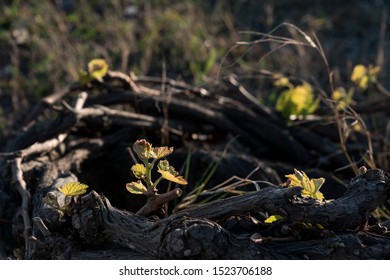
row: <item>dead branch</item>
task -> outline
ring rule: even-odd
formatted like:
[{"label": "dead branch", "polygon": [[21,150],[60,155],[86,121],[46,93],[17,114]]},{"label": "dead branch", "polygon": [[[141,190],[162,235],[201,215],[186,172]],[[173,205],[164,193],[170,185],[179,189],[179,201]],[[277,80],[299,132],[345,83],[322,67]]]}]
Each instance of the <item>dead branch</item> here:
[{"label": "dead branch", "polygon": [[41,100],[41,102],[36,105],[26,119],[22,129],[22,131],[25,131],[37,122],[38,117],[46,110],[51,107],[54,103],[60,100],[72,92],[75,91],[80,88],[80,84],[79,83],[75,83],[61,89],[46,97]]},{"label": "dead branch", "polygon": [[21,212],[23,220],[24,228],[25,250],[25,255],[29,254],[29,239],[31,235],[32,229],[30,214],[30,193],[27,189],[26,183],[23,178],[23,173],[21,164],[22,160],[22,157],[18,157],[13,160],[12,167],[13,183],[20,195],[22,199],[21,208]]}]

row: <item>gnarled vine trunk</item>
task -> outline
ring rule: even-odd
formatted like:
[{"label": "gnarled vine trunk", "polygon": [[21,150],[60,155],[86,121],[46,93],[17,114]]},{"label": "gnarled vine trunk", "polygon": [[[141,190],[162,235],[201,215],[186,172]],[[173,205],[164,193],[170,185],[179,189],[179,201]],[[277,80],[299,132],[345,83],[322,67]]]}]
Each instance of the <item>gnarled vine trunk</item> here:
[{"label": "gnarled vine trunk", "polygon": [[[223,87],[207,90],[168,80],[164,80],[166,92],[141,85],[142,80],[136,80],[122,73],[110,72],[104,84],[97,83],[87,86],[73,85],[44,99],[32,112],[17,136],[9,141],[8,152],[1,154],[0,205],[1,239],[9,242],[0,242],[0,257],[7,258],[16,247],[25,249],[21,257],[28,259],[151,259],[357,259],[390,257],[389,222],[367,224],[370,214],[389,199],[390,174],[378,169],[371,169],[349,181],[347,190],[336,184],[324,188],[325,197],[334,199],[323,202],[301,197],[301,188],[283,188],[278,186],[283,180],[281,176],[292,171],[292,166],[305,166],[306,162],[318,161],[323,168],[309,171],[312,175],[325,176],[331,181],[332,175],[327,172],[347,164],[342,156],[328,156],[339,148],[334,140],[317,130],[315,122],[310,129],[303,125],[292,128],[281,122],[275,114],[252,98],[231,78],[226,81]],[[134,213],[146,203],[146,198],[128,194],[124,184],[132,179],[130,169],[133,159],[127,148],[138,138],[146,138],[150,141],[175,146],[176,151],[171,160],[178,166],[189,166],[189,186],[183,188],[183,200],[169,203],[169,212],[146,218]],[[89,185],[91,189],[67,215],[48,204],[47,194],[63,199],[57,188],[70,181],[80,181]],[[264,215],[279,215],[284,218],[271,224],[264,223]],[[203,177],[206,188],[194,190],[197,181]],[[213,169],[211,163],[218,167],[212,176],[206,176],[204,170]],[[345,177],[352,176],[346,171]]]}]

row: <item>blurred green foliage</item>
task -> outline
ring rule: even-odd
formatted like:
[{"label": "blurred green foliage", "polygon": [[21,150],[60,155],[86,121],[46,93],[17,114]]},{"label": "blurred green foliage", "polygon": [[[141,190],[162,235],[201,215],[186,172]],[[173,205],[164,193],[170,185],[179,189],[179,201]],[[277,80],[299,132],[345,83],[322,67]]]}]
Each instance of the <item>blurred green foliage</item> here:
[{"label": "blurred green foliage", "polygon": [[276,110],[281,113],[282,117],[287,120],[291,119],[295,119],[299,117],[303,117],[314,112],[318,108],[320,100],[315,98],[312,87],[309,84],[305,83],[296,87],[292,86],[288,89],[283,91],[278,98],[276,104]]},{"label": "blurred green foliage", "polygon": [[[220,3],[197,5],[192,1],[77,1],[24,1],[16,0],[4,5],[0,11],[0,42],[4,47],[0,52],[5,56],[0,67],[12,66],[13,70],[8,84],[2,84],[2,90],[12,93],[18,91],[29,98],[39,97],[78,78],[78,71],[87,62],[94,58],[104,58],[113,69],[125,71],[133,71],[137,74],[145,74],[162,75],[163,69],[174,76],[200,83],[211,72],[216,71],[218,60],[230,45],[216,35],[224,34],[228,38],[229,32],[223,22],[223,18],[229,17],[228,9]],[[19,84],[17,90],[13,83]],[[214,13],[219,16],[208,16]],[[69,5],[64,9],[64,3]]]},{"label": "blurred green foliage", "polygon": [[[359,10],[343,2],[330,9],[328,1],[322,0],[307,5],[306,1],[292,3],[287,0],[274,1],[228,0],[197,1],[191,0],[78,0],[35,1],[31,0],[7,0],[0,3],[0,106],[10,122],[5,122],[8,127],[39,99],[55,90],[78,80],[79,71],[90,59],[103,58],[112,70],[131,71],[138,75],[162,76],[164,70],[170,78],[185,80],[196,85],[219,78],[218,74],[237,74],[258,99],[275,105],[279,93],[272,95],[273,86],[270,78],[261,72],[264,68],[271,73],[278,72],[296,81],[297,78],[326,87],[329,82],[317,53],[301,47],[279,47],[274,41],[249,47],[234,45],[238,41],[248,41],[260,39],[260,35],[244,33],[240,31],[269,32],[282,22],[292,22],[310,34],[315,33],[323,44],[330,65],[335,71],[334,81],[336,86],[343,86],[351,71],[351,65],[358,63],[373,63],[377,54],[378,35],[371,30],[379,30],[383,11],[389,4],[371,4]],[[300,40],[298,35],[285,30],[274,34]],[[387,75],[384,60],[381,64],[381,75]],[[359,11],[359,18],[350,14]],[[359,0],[361,6],[366,2]]]}]

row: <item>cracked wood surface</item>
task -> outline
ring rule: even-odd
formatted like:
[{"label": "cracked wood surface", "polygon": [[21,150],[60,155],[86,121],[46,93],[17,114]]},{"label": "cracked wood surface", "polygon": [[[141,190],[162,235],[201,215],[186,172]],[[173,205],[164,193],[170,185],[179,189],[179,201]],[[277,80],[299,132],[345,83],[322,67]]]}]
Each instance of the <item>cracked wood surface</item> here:
[{"label": "cracked wood surface", "polygon": [[[56,225],[62,219],[53,220],[54,215],[49,211],[55,211],[42,204],[43,217],[51,217],[50,221],[43,219],[49,230],[62,228],[66,225],[72,229],[74,237],[79,239],[76,243],[70,236],[67,245],[62,235],[62,244],[73,249],[62,250],[68,254],[62,257],[71,258],[74,253],[81,254],[79,246],[90,248],[100,248],[108,245],[118,249],[129,249],[135,255],[139,254],[146,258],[203,259],[227,259],[242,258],[246,259],[333,258],[365,258],[382,256],[389,256],[390,241],[385,237],[364,232],[354,231],[367,221],[368,214],[388,198],[390,187],[389,174],[377,169],[373,169],[351,180],[348,191],[344,196],[334,200],[321,203],[300,196],[300,188],[268,187],[255,192],[211,202],[201,206],[174,214],[165,219],[153,220],[113,207],[107,198],[93,191],[83,197],[81,205],[75,209],[70,219],[61,226]],[[253,231],[234,233],[225,228],[220,221],[230,217],[239,216],[258,211],[286,216],[284,224],[303,223],[321,224],[329,235],[317,240],[308,240],[292,239],[288,242],[278,242],[278,238],[269,238],[268,242],[254,242]],[[42,249],[37,247],[32,257],[40,255],[58,247],[58,242],[53,232],[48,239],[43,237],[42,243],[46,244]],[[362,246],[361,238],[377,239],[376,246]],[[53,187],[75,178],[69,177],[54,183]],[[261,226],[255,232],[261,236]],[[35,231],[42,239],[43,235]]]}]

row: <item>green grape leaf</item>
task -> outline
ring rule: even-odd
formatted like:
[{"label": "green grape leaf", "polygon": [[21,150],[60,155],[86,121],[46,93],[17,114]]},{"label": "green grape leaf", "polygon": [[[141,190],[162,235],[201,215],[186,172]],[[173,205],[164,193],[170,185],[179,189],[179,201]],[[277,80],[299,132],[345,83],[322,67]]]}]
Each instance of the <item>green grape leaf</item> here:
[{"label": "green grape leaf", "polygon": [[323,194],[319,191],[322,185],[324,184],[325,180],[326,179],[322,178],[311,179],[307,176],[305,172],[294,169],[294,174],[289,174],[285,176],[288,180],[288,184],[286,184],[290,187],[298,186],[303,188],[301,195],[307,197],[311,197],[318,200],[323,200],[324,198]]},{"label": "green grape leaf", "polygon": [[282,117],[287,119],[293,116],[305,116],[314,112],[318,108],[320,100],[314,98],[314,94],[312,88],[309,84],[305,83],[296,87],[292,87],[282,92],[277,100],[276,105],[276,110],[282,114]]},{"label": "green grape leaf", "polygon": [[92,59],[88,64],[88,72],[91,77],[101,82],[103,82],[103,77],[107,74],[108,70],[108,64],[102,59]]},{"label": "green grape leaf", "polygon": [[331,97],[332,99],[333,100],[338,102],[337,104],[337,108],[341,110],[345,108],[348,105],[350,105],[354,103],[353,99],[354,89],[355,88],[350,88],[348,91],[348,92],[342,87],[337,87],[333,92]]},{"label": "green grape leaf", "polygon": [[178,184],[185,185],[187,184],[187,182],[183,177],[179,176],[177,171],[175,171],[174,167],[170,166],[168,161],[166,160],[160,160],[158,164],[158,171],[162,176],[165,179]]},{"label": "green grape leaf", "polygon": [[325,180],[324,178],[318,178],[314,179],[311,179],[312,184],[314,187],[314,192],[318,192],[322,185],[324,184]]},{"label": "green grape leaf", "polygon": [[149,142],[144,139],[140,139],[142,140],[137,140],[133,145],[133,149],[139,158],[143,161],[144,161],[150,158],[151,156],[152,150],[152,146]]},{"label": "green grape leaf", "polygon": [[103,78],[108,72],[108,64],[102,59],[93,59],[87,64],[86,69],[81,69],[79,72],[79,79],[80,83],[85,84],[89,83],[90,82],[95,79],[101,82],[103,82]]},{"label": "green grape leaf", "polygon": [[273,215],[269,216],[265,221],[264,219],[264,223],[266,223],[270,224],[282,219],[283,219],[283,217],[279,215]]},{"label": "green grape leaf", "polygon": [[126,188],[130,193],[135,194],[146,194],[147,192],[147,188],[143,185],[141,181],[137,181],[139,182],[134,182],[128,183],[126,184]]},{"label": "green grape leaf", "polygon": [[182,176],[176,175],[175,175],[169,171],[158,170],[158,171],[162,176],[165,179],[172,182],[182,185],[187,185],[188,183]]},{"label": "green grape leaf", "polygon": [[353,82],[357,82],[363,78],[367,73],[367,69],[364,65],[358,64],[359,65],[355,65],[355,67],[353,69],[351,76],[351,81]]},{"label": "green grape leaf", "polygon": [[136,178],[139,179],[141,179],[145,177],[146,175],[146,167],[142,164],[136,164],[132,166],[131,170]]},{"label": "green grape leaf", "polygon": [[351,76],[351,80],[356,86],[362,90],[363,90],[367,89],[369,85],[376,82],[378,73],[380,72],[380,67],[378,66],[374,66],[370,65],[367,67],[363,65],[359,64],[353,68],[353,70]]},{"label": "green grape leaf", "polygon": [[62,193],[67,196],[75,196],[84,194],[87,191],[88,185],[77,182],[70,182],[57,189]]},{"label": "green grape leaf", "polygon": [[274,77],[273,85],[276,87],[282,88],[283,87],[292,87],[292,84],[290,82],[288,78],[281,75],[274,75],[273,79]]},{"label": "green grape leaf", "polygon": [[168,148],[170,147],[163,146],[165,147],[156,147],[152,149],[151,157],[157,159],[159,159],[165,157],[169,155],[173,152],[173,147]]},{"label": "green grape leaf", "polygon": [[[173,167],[170,166],[168,161],[166,160],[160,160],[158,164],[158,170],[165,171],[172,171],[170,172],[174,171]],[[177,175],[176,173],[175,175]]]}]

